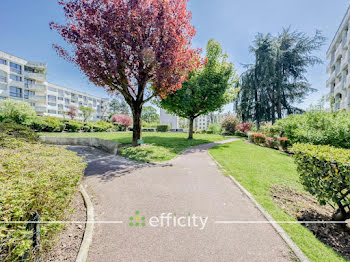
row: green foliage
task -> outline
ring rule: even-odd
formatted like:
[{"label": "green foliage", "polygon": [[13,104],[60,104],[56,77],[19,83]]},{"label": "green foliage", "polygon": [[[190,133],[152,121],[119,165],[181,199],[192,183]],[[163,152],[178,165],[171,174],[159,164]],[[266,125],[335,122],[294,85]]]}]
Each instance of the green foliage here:
[{"label": "green foliage", "polygon": [[[2,221],[28,221],[34,212],[39,212],[42,221],[58,221],[63,220],[70,203],[75,195],[76,189],[85,168],[83,161],[74,153],[59,147],[48,146],[37,143],[30,143],[9,137],[11,136],[4,135],[0,140],[2,144],[0,147],[0,216]],[[24,252],[29,249],[32,243],[32,233],[26,230],[26,224],[0,224],[0,242],[5,245],[1,247],[1,255],[8,253],[9,257],[4,261],[17,261]],[[54,236],[63,225],[55,224],[42,224],[40,230],[41,244],[44,250],[48,247]],[[12,241],[3,241],[8,238]]]},{"label": "green foliage", "polygon": [[151,123],[143,122],[142,123],[143,128],[156,128],[159,123],[155,122]]},{"label": "green foliage", "polygon": [[5,143],[6,138],[14,138],[26,141],[34,142],[38,141],[39,137],[33,130],[25,126],[14,123],[10,123],[5,121],[1,123],[0,124],[0,146],[3,146],[3,143]]},{"label": "green foliage", "polygon": [[288,138],[286,137],[282,137],[278,138],[279,143],[283,150],[285,151],[289,150],[288,149],[292,144]]},{"label": "green foliage", "polygon": [[253,133],[252,136],[253,142],[256,144],[261,145],[265,145],[266,140],[266,136],[264,134],[258,133]]},{"label": "green foliage", "polygon": [[157,111],[154,107],[150,106],[144,106],[142,112],[142,120],[147,123],[159,123],[160,117]]},{"label": "green foliage", "polygon": [[214,124],[210,124],[207,130],[207,133],[210,134],[221,134],[221,126],[219,124],[213,123]]},{"label": "green foliage", "polygon": [[157,125],[156,129],[158,133],[159,132],[168,132],[170,128],[170,126],[168,125]]},{"label": "green foliage", "polygon": [[79,109],[83,116],[83,122],[85,122],[89,120],[92,116],[92,115],[95,111],[92,107],[80,106]]},{"label": "green foliage", "polygon": [[96,132],[102,132],[115,130],[113,129],[115,128],[113,124],[105,121],[99,121],[91,123],[93,124],[93,131]]},{"label": "green foliage", "polygon": [[[205,66],[197,71],[190,73],[189,79],[185,82],[183,84],[182,88],[174,93],[169,95],[164,99],[160,101],[160,106],[170,112],[184,118],[190,119],[194,119],[199,116],[204,115],[219,110],[224,105],[232,101],[233,97],[227,94],[227,92],[232,92],[232,88],[237,84],[237,75],[232,63],[227,62],[227,55],[224,53],[220,44],[212,39],[207,44],[206,56],[207,62]],[[190,132],[194,129],[190,127]]]},{"label": "green foliage", "polygon": [[66,126],[65,122],[61,119],[59,118],[47,116],[43,117],[36,117],[31,124],[30,127],[39,132],[61,132],[65,130]]},{"label": "green foliage", "polygon": [[232,115],[228,115],[223,121],[221,125],[224,130],[225,134],[228,134],[233,135],[235,133],[236,127],[237,126],[239,122],[238,118]]},{"label": "green foliage", "polygon": [[280,136],[282,132],[281,127],[277,125],[265,124],[260,127],[260,132],[264,134],[269,137],[271,137]]},{"label": "green foliage", "polygon": [[7,99],[8,100],[0,101],[0,122],[6,119],[9,119],[19,124],[21,124],[30,125],[32,121],[36,118],[36,114],[34,108],[27,103],[25,102],[9,100]]},{"label": "green foliage", "polygon": [[84,126],[83,123],[76,120],[68,120],[70,121],[66,121],[66,131],[71,132],[76,132],[80,131],[83,127]]},{"label": "green foliage", "polygon": [[111,112],[111,116],[117,114],[121,114],[130,115],[130,112],[128,104],[123,100],[122,99],[114,98],[116,99],[112,99],[109,105],[110,110]]},{"label": "green foliage", "polygon": [[320,204],[324,205],[328,203],[338,208],[335,218],[337,219],[344,220],[350,218],[350,151],[346,149],[340,149],[329,146],[325,146],[306,144],[294,144],[293,149],[292,149],[295,155],[295,161],[297,165],[301,181],[307,191],[316,197]]},{"label": "green foliage", "polygon": [[350,148],[350,112],[345,112],[329,113],[321,111],[311,111],[301,115],[294,115],[278,121],[275,125],[278,128],[280,128],[284,136],[288,137],[292,143],[311,143],[317,145],[331,145],[337,147]]},{"label": "green foliage", "polygon": [[246,137],[249,135],[241,131],[237,130],[236,132],[235,130],[235,136]]},{"label": "green foliage", "polygon": [[277,137],[266,137],[265,144],[267,147],[275,149],[279,149],[279,141]]}]

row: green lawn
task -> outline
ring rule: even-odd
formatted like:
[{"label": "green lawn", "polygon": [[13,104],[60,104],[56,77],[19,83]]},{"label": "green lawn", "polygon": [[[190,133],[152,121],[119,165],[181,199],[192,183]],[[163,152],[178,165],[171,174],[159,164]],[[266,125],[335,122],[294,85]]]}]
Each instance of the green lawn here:
[{"label": "green lawn", "polygon": [[[239,183],[249,191],[254,197],[270,214],[276,221],[292,221],[297,219],[288,215],[274,202],[270,196],[270,187],[274,185],[282,185],[303,191],[302,185],[299,182],[299,178],[292,157],[278,151],[246,143],[243,141],[239,141],[221,145],[209,150],[211,154],[226,170],[226,171],[237,179]],[[327,261],[331,262],[338,261],[347,261],[330,248],[319,241],[314,236],[309,230],[298,224],[280,224],[293,240],[311,261]]]},{"label": "green lawn", "polygon": [[122,155],[135,160],[147,162],[158,162],[170,160],[175,157],[184,150],[189,147],[201,144],[209,143],[228,139],[220,135],[199,134],[195,134],[193,140],[188,140],[187,138],[188,134],[184,133],[150,133],[144,132],[143,137],[145,144],[141,147],[134,148],[127,146],[132,143],[132,132],[103,132],[101,133],[40,133],[41,136],[73,137],[94,137],[119,142],[126,145],[121,152]]}]

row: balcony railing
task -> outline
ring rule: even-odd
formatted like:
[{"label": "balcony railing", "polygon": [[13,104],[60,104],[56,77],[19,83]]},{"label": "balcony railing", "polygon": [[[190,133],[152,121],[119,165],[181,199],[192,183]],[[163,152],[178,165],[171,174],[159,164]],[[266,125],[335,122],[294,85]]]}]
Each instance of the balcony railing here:
[{"label": "balcony railing", "polygon": [[44,91],[46,90],[46,86],[45,85],[37,84],[33,84],[25,83],[25,87],[31,90],[40,91]]},{"label": "balcony railing", "polygon": [[46,102],[46,96],[36,96],[38,95],[30,97],[29,96],[29,100],[31,100],[37,102]]},{"label": "balcony railing", "polygon": [[46,112],[46,107],[42,106],[36,106],[35,109],[36,112]]},{"label": "balcony railing", "polygon": [[46,80],[46,76],[45,74],[37,73],[29,72],[25,71],[25,76],[32,79],[44,81]]},{"label": "balcony railing", "polygon": [[22,74],[22,70],[17,68],[10,67],[10,71],[14,73],[21,74]]},{"label": "balcony railing", "polygon": [[0,82],[5,83],[7,83],[7,77],[5,76],[0,76]]}]

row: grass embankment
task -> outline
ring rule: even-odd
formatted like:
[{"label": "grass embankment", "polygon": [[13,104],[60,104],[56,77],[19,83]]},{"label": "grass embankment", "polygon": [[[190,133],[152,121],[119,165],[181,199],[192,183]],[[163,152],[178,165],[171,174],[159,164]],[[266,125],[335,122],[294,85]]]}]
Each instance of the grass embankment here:
[{"label": "grass embankment", "polygon": [[[5,129],[6,132],[0,132],[0,221],[29,221],[36,211],[40,216],[42,221],[58,221],[63,220],[69,209],[71,201],[75,195],[76,189],[85,168],[85,163],[74,153],[58,147],[49,146],[38,143],[36,141],[34,132],[18,125],[8,124]],[[18,261],[23,254],[31,250],[33,231],[26,230],[27,224],[0,223],[0,261]],[[57,232],[62,228],[63,224],[42,224],[40,228],[40,237],[41,249],[44,251],[51,245]]]},{"label": "grass embankment", "polygon": [[184,150],[192,146],[214,142],[223,140],[227,138],[220,135],[206,134],[194,134],[194,140],[187,140],[188,134],[184,133],[151,133],[143,132],[143,139],[145,143],[143,146],[134,148],[129,146],[132,142],[132,132],[105,132],[103,133],[42,133],[39,135],[45,136],[68,137],[95,137],[103,139],[110,140],[121,143],[125,145],[121,152],[121,155],[135,160],[147,162],[160,162],[169,160],[174,158]]},{"label": "grass embankment", "polygon": [[[251,193],[254,197],[269,213],[276,221],[294,221],[297,219],[286,214],[272,199],[270,193],[270,187],[277,185],[282,185],[296,190],[305,193],[299,181],[299,177],[292,157],[282,152],[267,148],[245,143],[244,141],[239,141],[228,144],[224,144],[211,149],[210,152],[215,159],[225,168],[227,172],[237,179],[237,181]],[[334,250],[320,242],[308,229],[299,224],[280,224],[283,228],[310,260],[315,262],[324,261],[324,262],[347,261],[339,255]]]}]

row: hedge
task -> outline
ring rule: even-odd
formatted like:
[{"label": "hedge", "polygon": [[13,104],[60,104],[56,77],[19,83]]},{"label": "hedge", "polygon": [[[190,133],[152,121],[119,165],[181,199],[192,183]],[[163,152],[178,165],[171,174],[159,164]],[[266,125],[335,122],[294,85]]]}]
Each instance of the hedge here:
[{"label": "hedge", "polygon": [[[35,211],[39,213],[42,221],[56,221],[63,220],[71,201],[75,196],[76,189],[85,168],[83,161],[74,153],[66,150],[60,147],[49,146],[17,139],[4,133],[0,133],[0,216],[2,221],[28,221]],[[32,232],[26,231],[26,224],[0,224],[0,243],[3,245],[1,249],[0,256],[0,261],[17,261],[32,246]],[[63,224],[41,224],[40,233],[42,248],[44,251],[50,245],[55,234],[62,228]]]},{"label": "hedge", "polygon": [[165,132],[169,131],[170,127],[169,125],[157,125],[156,129],[158,133],[159,132]]},{"label": "hedge", "polygon": [[350,218],[350,150],[337,148],[330,146],[325,146],[306,144],[294,144],[292,149],[294,153],[295,160],[302,184],[309,193],[315,196],[321,205],[325,205],[329,203],[337,209],[333,217],[333,219],[342,221]]}]

